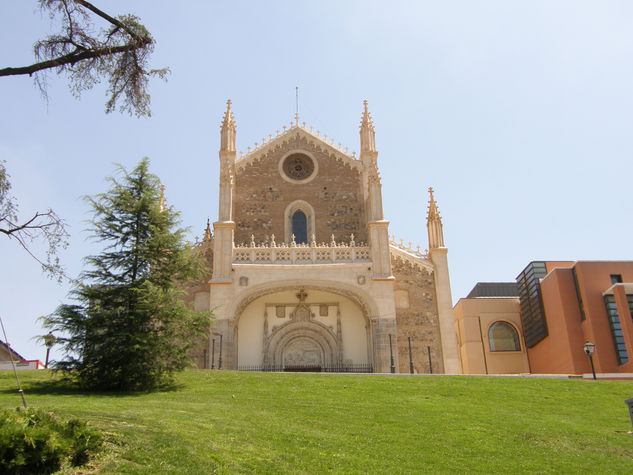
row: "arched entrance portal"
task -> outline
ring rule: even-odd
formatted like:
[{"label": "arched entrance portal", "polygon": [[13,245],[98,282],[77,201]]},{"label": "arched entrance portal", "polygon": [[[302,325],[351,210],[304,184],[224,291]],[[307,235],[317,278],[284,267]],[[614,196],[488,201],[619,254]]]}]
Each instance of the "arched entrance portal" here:
[{"label": "arched entrance portal", "polygon": [[371,339],[371,329],[363,309],[359,303],[346,296],[327,290],[292,288],[273,291],[255,298],[240,309],[235,328],[235,355],[238,369],[251,369],[295,371],[330,371],[349,368],[372,368]]},{"label": "arched entrance portal", "polygon": [[342,339],[324,324],[309,320],[297,321],[298,315],[309,311],[309,306],[300,304],[289,322],[273,330],[267,339],[264,351],[264,366],[287,371],[317,371],[342,366]]}]

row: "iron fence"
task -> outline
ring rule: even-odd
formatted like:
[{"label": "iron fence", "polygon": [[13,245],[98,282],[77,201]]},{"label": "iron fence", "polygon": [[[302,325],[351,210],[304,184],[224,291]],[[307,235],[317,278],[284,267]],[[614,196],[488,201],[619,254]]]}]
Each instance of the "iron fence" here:
[{"label": "iron fence", "polygon": [[370,364],[361,364],[357,365],[329,366],[326,367],[309,365],[289,365],[285,366],[281,365],[248,365],[238,366],[238,371],[263,372],[309,372],[332,373],[373,373],[373,366]]}]

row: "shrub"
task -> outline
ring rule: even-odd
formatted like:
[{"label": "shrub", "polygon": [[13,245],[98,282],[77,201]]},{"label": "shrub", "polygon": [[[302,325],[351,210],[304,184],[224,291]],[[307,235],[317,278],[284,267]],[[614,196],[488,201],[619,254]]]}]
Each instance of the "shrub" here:
[{"label": "shrub", "polygon": [[99,449],[102,443],[101,435],[88,427],[86,423],[76,419],[65,421],[60,419],[52,412],[30,409],[25,411],[19,408],[15,411],[5,410],[0,413],[0,472],[6,474],[25,474],[30,473],[47,474],[59,470],[63,463],[67,461],[71,466],[77,466],[85,464],[91,455]]}]

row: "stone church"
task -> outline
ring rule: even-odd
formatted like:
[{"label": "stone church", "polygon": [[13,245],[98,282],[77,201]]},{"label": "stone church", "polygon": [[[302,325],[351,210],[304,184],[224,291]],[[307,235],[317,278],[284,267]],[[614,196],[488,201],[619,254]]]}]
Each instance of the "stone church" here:
[{"label": "stone church", "polygon": [[431,188],[428,212],[428,253],[389,238],[389,223],[383,215],[381,183],[373,122],[365,101],[360,128],[360,156],[352,155],[297,119],[290,126],[264,140],[238,158],[236,150],[236,128],[229,100],[221,127],[219,209],[212,233],[208,222],[203,240],[197,244],[208,260],[213,274],[189,288],[189,296],[197,310],[213,309],[216,320],[208,338],[196,353],[200,367],[246,370],[407,372],[432,373],[460,373],[447,262],[441,220]]}]

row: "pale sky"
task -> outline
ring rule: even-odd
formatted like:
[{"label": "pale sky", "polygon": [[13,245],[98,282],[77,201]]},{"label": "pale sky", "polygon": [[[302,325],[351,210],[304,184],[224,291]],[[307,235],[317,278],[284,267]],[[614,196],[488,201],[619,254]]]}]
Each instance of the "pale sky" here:
[{"label": "pale sky", "polygon": [[[0,158],[5,161],[23,216],[51,206],[69,225],[72,246],[60,256],[71,277],[80,274],[83,256],[100,251],[84,231],[89,210],[80,197],[105,191],[116,162],[132,169],[144,155],[151,158],[151,169],[166,184],[168,202],[182,213],[183,225],[191,228],[191,238],[201,235],[207,219],[217,218],[219,126],[227,99],[231,98],[237,124],[237,150],[244,150],[293,120],[296,86],[300,87],[300,119],[358,153],[358,130],[363,100],[367,99],[375,122],[385,216],[390,222],[390,234],[426,249],[427,187],[433,186],[443,220],[454,303],[480,281],[512,281],[531,260],[630,260],[633,229],[633,125],[633,2],[624,1],[339,1],[94,1],[111,15],[129,13],[138,15],[157,41],[151,66],[171,68],[169,82],[151,81],[152,117],[146,120],[104,111],[104,86],[85,92],[79,101],[70,94],[64,77],[49,75],[48,104],[28,77],[0,78]],[[15,244],[0,236],[0,310],[12,347],[28,359],[44,359],[45,349],[31,338],[45,333],[36,319],[66,301],[69,288],[43,277],[39,265]],[[32,44],[49,32],[50,20],[39,12],[35,0],[5,0],[0,7],[2,17],[0,67],[33,64]]]}]

